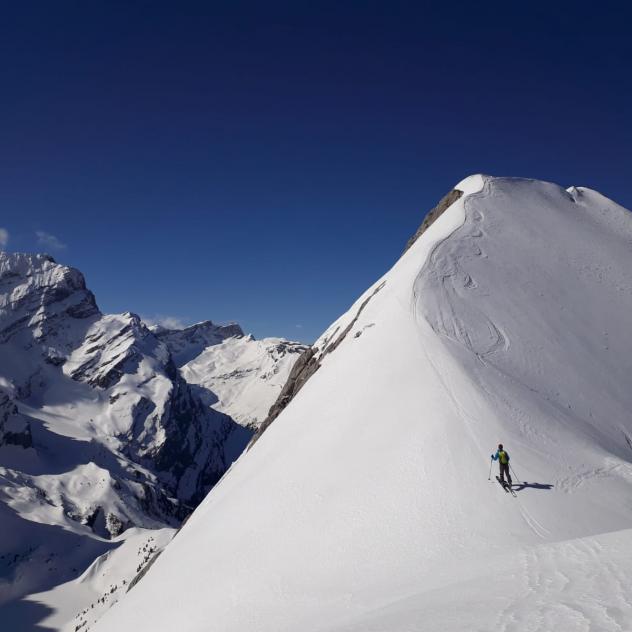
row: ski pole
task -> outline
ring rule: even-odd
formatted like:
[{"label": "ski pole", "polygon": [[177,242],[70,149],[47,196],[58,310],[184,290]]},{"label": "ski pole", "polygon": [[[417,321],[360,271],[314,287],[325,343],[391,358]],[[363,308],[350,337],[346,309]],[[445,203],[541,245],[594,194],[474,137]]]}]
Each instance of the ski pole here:
[{"label": "ski pole", "polygon": [[520,482],[521,482],[521,479],[518,477],[510,463],[509,462],[509,466],[511,470],[514,475],[515,478]]},{"label": "ski pole", "polygon": [[491,474],[493,463],[493,459],[490,458],[490,468],[488,478],[489,481],[491,478]]}]

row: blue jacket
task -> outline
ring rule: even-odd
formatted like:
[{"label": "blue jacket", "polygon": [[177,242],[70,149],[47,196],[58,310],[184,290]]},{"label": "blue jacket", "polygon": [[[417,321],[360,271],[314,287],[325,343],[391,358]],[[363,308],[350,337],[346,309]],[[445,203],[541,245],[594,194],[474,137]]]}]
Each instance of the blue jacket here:
[{"label": "blue jacket", "polygon": [[[497,450],[496,454],[491,456],[491,458],[495,461],[499,459],[501,457],[499,456],[500,450]],[[509,462],[510,458],[509,453],[505,450],[503,450],[507,457],[507,462]]]}]

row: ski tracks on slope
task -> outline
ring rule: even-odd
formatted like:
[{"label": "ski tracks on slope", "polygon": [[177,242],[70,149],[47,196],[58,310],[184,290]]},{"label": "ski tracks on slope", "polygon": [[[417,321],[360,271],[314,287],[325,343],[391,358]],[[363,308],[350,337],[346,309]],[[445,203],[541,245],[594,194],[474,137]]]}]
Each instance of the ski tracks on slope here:
[{"label": "ski tracks on slope", "polygon": [[[435,357],[426,347],[421,332],[429,327],[441,339],[455,342],[469,352],[484,366],[489,366],[488,359],[494,354],[509,348],[510,342],[504,332],[480,310],[472,306],[469,293],[478,289],[478,284],[475,278],[467,272],[461,260],[473,257],[487,256],[477,242],[486,234],[483,228],[484,213],[477,208],[471,208],[475,200],[489,197],[491,193],[491,182],[486,179],[481,190],[463,197],[464,219],[462,224],[435,244],[416,277],[413,286],[411,311],[419,330],[422,350],[467,430],[473,443],[482,454],[486,451],[480,443],[480,437],[474,428],[479,421],[468,412],[468,407],[459,401],[458,394],[450,383],[450,371],[443,367],[441,357]],[[460,317],[458,308],[466,303],[469,309],[467,322]],[[477,385],[490,397],[495,397],[486,387],[482,380]]]},{"label": "ski tracks on slope", "polygon": [[[426,263],[419,272],[413,288],[413,313],[417,322],[421,316],[438,335],[458,343],[475,356],[484,366],[496,368],[488,362],[490,355],[510,349],[510,342],[504,332],[485,314],[468,303],[464,311],[468,317],[467,324],[458,315],[457,305],[467,302],[467,292],[477,288],[478,284],[466,270],[462,262],[470,257],[485,256],[477,241],[486,234],[483,228],[484,212],[470,206],[472,199],[483,198],[491,195],[491,184],[487,180],[482,190],[465,198],[465,222],[451,234],[454,235],[462,231],[466,234],[454,240],[454,245],[446,249],[448,237],[435,245]],[[424,347],[425,355],[459,415],[464,422],[475,445],[479,445],[479,438],[471,427],[476,421],[460,401],[448,382],[447,373]],[[538,539],[546,541],[550,538],[551,532],[530,513],[518,496],[521,516],[528,528]],[[434,303],[421,315],[418,308],[427,276],[431,286],[425,300],[435,298]],[[496,399],[498,395],[489,391],[483,379],[477,384],[491,399]],[[503,399],[503,403],[511,409],[511,401]]]},{"label": "ski tracks on slope", "polygon": [[543,540],[548,540],[550,536],[551,532],[545,527],[535,518],[534,518],[522,503],[520,503],[520,513],[523,519],[527,525],[535,535]]},{"label": "ski tracks on slope", "polygon": [[503,632],[549,632],[553,630],[572,630],[576,632],[625,632],[632,629],[632,605],[627,597],[632,587],[632,578],[629,572],[623,572],[624,564],[618,562],[610,547],[605,548],[598,538],[586,538],[525,549],[520,554],[520,590],[498,614],[493,629]]},{"label": "ski tracks on slope", "polygon": [[[505,332],[485,313],[470,302],[469,293],[478,289],[478,282],[468,271],[468,260],[486,256],[479,242],[486,234],[482,226],[484,215],[479,209],[470,210],[473,200],[491,196],[491,183],[486,180],[482,190],[464,198],[465,221],[449,237],[457,235],[456,239],[450,240],[446,238],[436,244],[418,275],[413,287],[413,312],[417,320],[419,299],[423,291],[425,299],[423,317],[438,335],[458,343],[482,360],[499,351],[508,349],[510,344]],[[459,313],[464,313],[468,321],[462,319]]]},{"label": "ski tracks on slope", "polygon": [[563,478],[556,483],[559,490],[571,494],[587,484],[593,483],[598,479],[609,479],[618,478],[626,480],[632,479],[632,465],[614,461],[603,467],[585,469]]}]

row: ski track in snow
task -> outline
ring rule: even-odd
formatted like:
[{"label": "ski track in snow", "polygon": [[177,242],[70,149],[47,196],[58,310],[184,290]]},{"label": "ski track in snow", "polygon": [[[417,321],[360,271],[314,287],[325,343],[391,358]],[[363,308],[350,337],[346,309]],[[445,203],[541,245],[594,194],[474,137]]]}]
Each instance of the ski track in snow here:
[{"label": "ski track in snow", "polygon": [[603,545],[596,539],[588,538],[583,540],[566,542],[558,547],[545,546],[522,551],[521,556],[521,577],[524,587],[519,596],[510,601],[497,617],[493,629],[503,632],[547,632],[557,629],[589,632],[593,630],[626,632],[632,623],[632,606],[625,596],[630,591],[630,578],[623,575],[618,564],[613,563]]},{"label": "ski track in snow", "polygon": [[[454,233],[465,233],[466,237],[458,239],[458,247],[447,256],[442,250],[442,245],[449,241],[451,236],[436,245],[420,273],[420,278],[427,274],[438,275],[440,282],[440,307],[436,321],[428,321],[437,334],[462,345],[484,362],[487,357],[500,351],[506,351],[510,344],[503,330],[481,310],[477,308],[469,313],[467,324],[459,315],[459,310],[456,305],[459,300],[467,300],[469,291],[479,288],[475,278],[467,271],[467,258],[486,256],[478,243],[486,235],[485,231],[472,226],[480,226],[486,216],[480,211],[469,211],[473,201],[490,197],[490,182],[488,179],[480,192],[472,194],[464,199],[465,221]],[[416,282],[413,293],[415,304],[419,300]]]}]

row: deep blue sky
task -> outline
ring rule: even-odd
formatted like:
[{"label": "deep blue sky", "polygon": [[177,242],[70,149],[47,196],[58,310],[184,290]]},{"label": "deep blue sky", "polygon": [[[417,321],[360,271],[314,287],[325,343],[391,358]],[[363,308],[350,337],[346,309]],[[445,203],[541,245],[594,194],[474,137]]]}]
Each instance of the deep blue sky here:
[{"label": "deep blue sky", "polygon": [[104,312],[134,311],[146,316],[174,316],[187,323],[200,320],[237,321],[254,334],[312,340],[393,263],[427,211],[455,183],[472,172],[533,177],[594,188],[632,208],[632,50],[627,3],[537,2],[467,3],[381,2],[47,2],[3,3],[0,13],[0,226],[9,232],[8,250],[47,250],[59,260],[82,269]]}]

